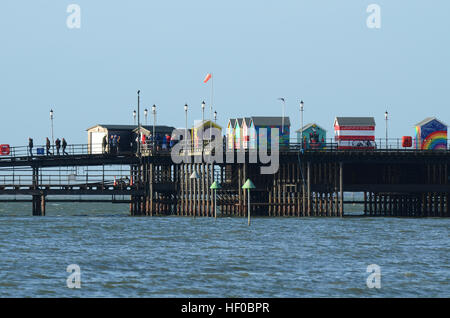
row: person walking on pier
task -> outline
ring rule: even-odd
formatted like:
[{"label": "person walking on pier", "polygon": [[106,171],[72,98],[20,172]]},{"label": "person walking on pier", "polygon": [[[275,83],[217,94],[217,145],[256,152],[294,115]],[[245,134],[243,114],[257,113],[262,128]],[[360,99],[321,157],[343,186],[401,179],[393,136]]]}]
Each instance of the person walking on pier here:
[{"label": "person walking on pier", "polygon": [[117,150],[117,135],[113,135],[112,138],[112,153],[115,154],[116,154]]},{"label": "person walking on pier", "polygon": [[33,146],[33,140],[30,136],[28,142],[29,154],[31,158],[33,156],[32,152]]},{"label": "person walking on pier", "polygon": [[113,152],[113,143],[114,135],[111,135],[110,139],[109,140],[109,153],[112,154]]},{"label": "person walking on pier", "polygon": [[103,137],[102,144],[102,151],[104,155],[106,152],[107,142],[108,144],[107,140],[107,136],[106,135]]},{"label": "person walking on pier", "polygon": [[47,136],[46,141],[46,152],[47,156],[49,155],[53,155],[50,151],[50,146],[51,146],[49,138]]},{"label": "person walking on pier", "polygon": [[55,142],[55,144],[58,157],[60,154],[61,141],[58,137]]},{"label": "person walking on pier", "polygon": [[68,153],[66,151],[67,143],[65,139],[66,138],[62,138],[62,149],[63,155],[68,155]]},{"label": "person walking on pier", "polygon": [[119,152],[120,144],[120,135],[117,136],[116,134],[117,137],[116,142],[116,154],[120,153]]}]

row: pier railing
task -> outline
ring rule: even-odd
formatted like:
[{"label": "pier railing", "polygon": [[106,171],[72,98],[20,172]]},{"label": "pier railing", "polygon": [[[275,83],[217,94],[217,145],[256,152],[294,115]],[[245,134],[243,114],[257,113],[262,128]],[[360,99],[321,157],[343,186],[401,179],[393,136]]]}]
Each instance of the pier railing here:
[{"label": "pier railing", "polygon": [[[333,138],[327,138],[326,140],[313,142],[307,141],[302,144],[298,139],[294,138],[287,143],[279,145],[279,152],[297,152],[303,149],[305,151],[344,151],[348,149],[355,151],[359,150],[368,151],[428,151],[416,148],[416,141],[413,137],[411,147],[403,147],[401,138],[378,138],[369,142],[366,140],[353,140],[346,142],[338,142]],[[45,145],[35,145],[32,149],[32,157],[43,158],[47,157],[64,156],[96,155],[100,154],[117,155],[133,155],[137,153],[136,145],[127,147],[122,145],[119,149],[110,145],[103,146],[102,144],[70,144],[64,149],[61,147],[58,151],[55,145],[51,145],[48,151]],[[141,145],[141,154],[144,156],[159,155],[170,155],[173,144],[146,142]],[[17,158],[27,158],[31,157],[29,146],[14,146],[9,148],[7,153],[0,153],[0,160],[13,160]],[[188,155],[198,155],[202,153],[211,153],[212,147],[206,142],[202,145],[195,142],[189,142],[185,147],[188,151]],[[249,144],[243,145],[236,145],[233,150],[229,148],[229,144],[224,137],[223,148],[224,152],[232,150],[236,151],[245,150],[249,150]],[[440,150],[450,150],[450,140],[445,140],[440,143]],[[267,147],[271,148],[269,142]]]},{"label": "pier railing", "polygon": [[[129,166],[87,167],[67,167],[49,168],[41,169],[37,179],[40,188],[71,188],[75,187],[80,188],[86,188],[90,187],[103,188],[128,189],[135,186],[137,182],[132,177]],[[0,190],[26,188],[32,189],[36,182],[34,179],[32,169],[23,167],[0,168]]]},{"label": "pier railing", "polygon": [[[88,144],[70,144],[63,150],[62,146],[59,150],[59,156],[68,155],[76,155],[89,154],[89,149]],[[30,157],[30,148],[27,146],[14,146],[9,148],[9,153],[0,155],[0,159],[6,159],[22,157]],[[33,158],[34,157],[42,157],[50,155],[53,156],[57,155],[58,151],[55,145],[50,146],[49,150],[49,154],[47,154],[47,150],[45,145],[36,145],[31,148]]]}]

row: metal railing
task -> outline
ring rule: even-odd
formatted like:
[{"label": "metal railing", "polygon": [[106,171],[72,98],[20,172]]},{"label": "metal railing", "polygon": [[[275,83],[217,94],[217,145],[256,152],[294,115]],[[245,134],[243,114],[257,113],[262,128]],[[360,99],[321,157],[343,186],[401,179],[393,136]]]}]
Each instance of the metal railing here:
[{"label": "metal railing", "polygon": [[[397,151],[430,151],[427,149],[419,149],[416,145],[416,139],[412,137],[412,143],[410,147],[403,147],[402,138],[378,138],[368,143],[367,140],[355,140],[339,142],[332,138],[328,138],[322,141],[312,142],[307,141],[302,144],[298,139],[294,138],[279,144],[279,152],[296,152],[303,149],[305,151],[331,151],[352,149],[350,150]],[[105,154],[112,155],[137,154],[137,144],[130,144],[129,147],[122,145],[119,147],[108,144],[105,146],[101,144],[70,144],[64,150],[62,147],[58,150],[55,145],[51,145],[47,152],[46,145],[37,145],[32,148],[32,157],[30,154],[30,148],[27,146],[16,146],[10,147],[8,154],[0,154],[0,160],[10,160],[16,158],[23,158],[36,157],[43,158],[47,157],[85,155]],[[187,150],[187,155],[197,155],[203,153],[210,154],[213,150],[212,145],[205,141],[203,145],[193,141],[186,142],[182,140],[173,142],[169,144],[159,142],[147,141],[141,144],[141,154],[144,156],[148,155],[163,154],[169,155],[173,147],[177,143],[183,143],[184,149]],[[254,150],[251,146],[251,143],[242,144],[231,150],[228,141],[223,137],[223,152],[229,151]],[[446,143],[441,144],[441,150],[450,150],[450,140],[446,140]],[[266,145],[270,150],[270,142]]]},{"label": "metal railing", "polygon": [[63,188],[68,187],[111,187],[124,189],[135,186],[138,180],[134,180],[130,172],[130,167],[126,165],[117,165],[115,166],[89,167],[69,167],[47,168],[41,168],[38,175],[37,183],[33,176],[33,169],[26,167],[9,167],[0,169],[0,186],[4,189],[9,187],[14,188],[15,186],[28,187],[32,187],[38,184],[41,187]]}]

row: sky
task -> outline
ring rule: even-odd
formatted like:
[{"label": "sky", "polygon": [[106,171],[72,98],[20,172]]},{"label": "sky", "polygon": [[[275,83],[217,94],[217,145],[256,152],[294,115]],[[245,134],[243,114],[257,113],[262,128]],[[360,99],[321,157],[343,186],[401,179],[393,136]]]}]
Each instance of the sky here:
[{"label": "sky", "polygon": [[[208,109],[211,98],[211,82],[202,83],[206,73],[213,73],[214,83],[213,109],[218,112],[218,123],[224,127],[230,118],[248,116],[282,116],[282,104],[277,98],[286,98],[286,114],[291,120],[291,138],[300,126],[299,101],[304,100],[304,124],[314,122],[326,129],[329,138],[333,136],[333,121],[336,116],[375,116],[377,138],[385,138],[384,112],[389,111],[388,133],[393,139],[414,134],[414,124],[427,117],[434,116],[450,124],[449,93],[450,60],[449,20],[450,0],[400,0],[392,1],[370,0],[277,0],[177,1],[29,0],[2,0],[0,5],[0,102],[2,118],[0,143],[15,146],[26,145],[28,137],[33,137],[36,145],[51,137],[50,109],[54,109],[54,135],[76,144],[87,143],[87,129],[97,124],[133,124],[132,112],[137,108],[137,90],[141,90],[141,118],[144,123],[143,110],[155,104],[157,108],[157,123],[179,127],[185,126],[184,103],[189,105],[188,120],[201,119],[201,102],[205,100]],[[368,28],[369,4],[377,4],[380,8],[381,28]],[[80,28],[69,28],[67,6],[77,4],[80,8]]]}]

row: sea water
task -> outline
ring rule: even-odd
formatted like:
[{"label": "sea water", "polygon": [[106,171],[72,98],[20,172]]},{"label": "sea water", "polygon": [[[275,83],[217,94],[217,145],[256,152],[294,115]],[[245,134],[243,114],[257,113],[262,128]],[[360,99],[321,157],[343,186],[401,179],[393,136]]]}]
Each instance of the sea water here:
[{"label": "sea water", "polygon": [[[209,218],[175,217],[130,217],[127,205],[88,203],[48,203],[46,217],[31,217],[31,203],[1,203],[0,208],[0,297],[450,297],[450,256],[449,219],[437,218],[348,217],[282,218],[254,217],[249,228],[246,218],[230,217]],[[79,288],[68,288],[72,273],[66,269],[72,264],[79,266]],[[368,284],[371,273],[367,267],[373,264],[379,267],[378,287]]]}]

